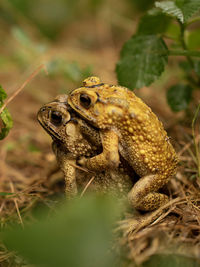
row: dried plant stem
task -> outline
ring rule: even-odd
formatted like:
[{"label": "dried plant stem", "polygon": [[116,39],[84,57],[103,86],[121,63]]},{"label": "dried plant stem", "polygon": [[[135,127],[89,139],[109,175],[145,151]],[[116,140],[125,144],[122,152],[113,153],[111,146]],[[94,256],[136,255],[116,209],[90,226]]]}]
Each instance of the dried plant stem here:
[{"label": "dried plant stem", "polygon": [[2,112],[11,101],[16,97],[29,82],[36,76],[41,69],[44,69],[47,74],[47,70],[45,64],[41,64],[24,82],[18,89],[16,89],[10,97],[6,99],[4,103],[0,109],[0,115]]},{"label": "dried plant stem", "polygon": [[[16,210],[21,224],[24,229],[24,225],[19,209],[18,204],[16,198],[13,198],[13,200],[15,204]],[[11,180],[9,183],[10,184],[11,192],[14,193],[15,193],[14,186]]]},{"label": "dried plant stem", "polygon": [[72,163],[68,164],[75,168],[88,173],[96,173],[94,172],[82,167]]},{"label": "dried plant stem", "polygon": [[198,144],[195,137],[195,123],[197,119],[198,114],[200,109],[200,104],[199,104],[195,113],[194,117],[192,121],[192,132],[194,144],[195,147],[196,159],[197,164],[198,176],[200,179],[200,158]]},{"label": "dried plant stem", "polygon": [[89,186],[92,182],[94,180],[95,176],[93,176],[89,181],[83,190],[80,196],[80,198],[83,197],[84,194]]}]

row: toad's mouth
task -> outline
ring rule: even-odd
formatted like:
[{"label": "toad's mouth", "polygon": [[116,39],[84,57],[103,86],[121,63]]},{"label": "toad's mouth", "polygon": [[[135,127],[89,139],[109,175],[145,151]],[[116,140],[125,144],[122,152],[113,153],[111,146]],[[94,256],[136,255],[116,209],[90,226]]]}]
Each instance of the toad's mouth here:
[{"label": "toad's mouth", "polygon": [[51,127],[47,123],[43,121],[38,117],[38,121],[43,128],[51,137],[54,141],[58,141],[63,143],[63,140],[61,136]]},{"label": "toad's mouth", "polygon": [[[54,141],[60,142],[64,143],[64,139],[62,136],[62,128],[71,120],[71,116],[69,112],[65,110],[65,106],[63,106],[67,103],[63,102],[57,103],[58,102],[53,102],[44,106],[38,111],[37,118],[38,121],[43,128],[51,137]],[[64,109],[64,113],[62,112]]]}]

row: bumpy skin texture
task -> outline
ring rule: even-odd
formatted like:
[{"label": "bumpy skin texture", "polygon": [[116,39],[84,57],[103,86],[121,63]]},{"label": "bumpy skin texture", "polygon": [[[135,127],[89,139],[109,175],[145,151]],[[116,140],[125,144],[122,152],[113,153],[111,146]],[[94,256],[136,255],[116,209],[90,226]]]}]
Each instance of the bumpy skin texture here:
[{"label": "bumpy skin texture", "polygon": [[129,191],[133,184],[128,173],[127,167],[125,165],[121,166],[115,170],[108,170],[98,173],[81,171],[75,167],[77,158],[81,156],[90,157],[102,152],[102,146],[100,136],[98,131],[89,125],[83,120],[75,116],[67,103],[67,95],[60,95],[53,101],[43,106],[38,113],[38,120],[42,126],[51,136],[54,141],[53,142],[52,147],[57,159],[58,164],[63,172],[66,186],[66,195],[70,198],[76,196],[78,192],[78,189],[83,188],[91,178],[94,178],[90,188],[91,191],[106,192],[112,192],[123,195]]},{"label": "bumpy skin texture", "polygon": [[75,111],[83,118],[92,125],[100,129],[103,151],[101,154],[85,160],[82,164],[92,170],[108,169],[112,169],[118,166],[119,162],[119,152],[127,161],[141,178],[134,186],[129,193],[129,200],[136,209],[148,211],[156,209],[168,201],[168,196],[158,193],[159,188],[163,187],[176,172],[177,161],[177,157],[175,152],[164,129],[162,124],[157,117],[145,103],[132,92],[125,88],[120,86],[101,83],[98,77],[90,77],[84,81],[82,87],[72,91],[68,98],[68,103],[74,111]]}]

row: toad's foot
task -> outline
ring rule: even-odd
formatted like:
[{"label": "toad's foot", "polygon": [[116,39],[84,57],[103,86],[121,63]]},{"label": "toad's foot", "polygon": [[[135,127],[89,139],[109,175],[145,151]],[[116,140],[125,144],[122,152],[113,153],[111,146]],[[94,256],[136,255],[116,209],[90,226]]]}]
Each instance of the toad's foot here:
[{"label": "toad's foot", "polygon": [[129,235],[133,233],[137,233],[139,231],[143,228],[148,226],[156,220],[161,215],[163,211],[161,210],[157,210],[144,215],[137,215],[131,218],[129,218],[119,222],[119,225],[117,229],[116,230],[122,231],[124,236],[125,236]]}]

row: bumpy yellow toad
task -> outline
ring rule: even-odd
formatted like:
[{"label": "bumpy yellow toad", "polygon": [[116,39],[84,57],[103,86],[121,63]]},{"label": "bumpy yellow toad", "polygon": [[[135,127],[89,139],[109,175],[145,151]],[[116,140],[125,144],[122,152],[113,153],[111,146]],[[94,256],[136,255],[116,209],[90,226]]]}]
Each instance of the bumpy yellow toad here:
[{"label": "bumpy yellow toad", "polygon": [[38,112],[38,120],[42,126],[53,139],[53,150],[56,156],[58,164],[64,174],[65,182],[65,188],[67,199],[76,196],[80,190],[86,186],[88,182],[92,179],[92,182],[89,188],[90,191],[105,192],[111,192],[118,195],[123,196],[130,190],[133,185],[133,182],[129,175],[130,171],[128,166],[125,161],[115,170],[107,169],[97,173],[95,172],[86,172],[76,168],[76,161],[78,157],[83,156],[90,157],[99,154],[102,150],[102,146],[99,132],[79,117],[75,115],[67,103],[67,95],[59,95],[51,102],[44,105]]},{"label": "bumpy yellow toad", "polygon": [[103,152],[91,158],[82,160],[82,164],[89,169],[94,170],[111,169],[116,168],[119,164],[119,153],[121,154],[141,178],[133,187],[129,193],[128,197],[131,204],[137,209],[147,211],[153,210],[164,204],[168,201],[168,197],[164,194],[159,193],[158,190],[165,185],[172,176],[176,173],[177,157],[175,152],[164,129],[162,124],[157,117],[145,103],[132,92],[126,88],[116,85],[111,85],[100,82],[99,78],[95,77],[90,77],[83,81],[83,86],[71,92],[68,98],[68,103],[74,111],[92,125],[99,129],[103,148]]}]

